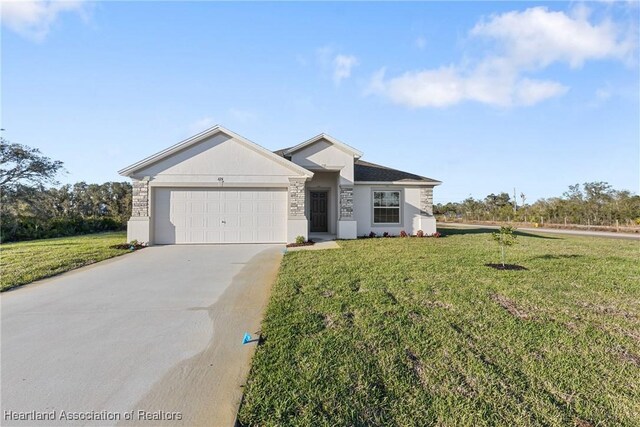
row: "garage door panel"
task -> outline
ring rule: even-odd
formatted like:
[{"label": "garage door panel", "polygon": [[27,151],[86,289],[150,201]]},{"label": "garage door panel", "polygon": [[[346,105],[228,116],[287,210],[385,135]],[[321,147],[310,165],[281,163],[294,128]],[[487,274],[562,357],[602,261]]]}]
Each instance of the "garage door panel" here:
[{"label": "garage door panel", "polygon": [[164,244],[177,243],[251,243],[255,242],[272,243],[280,243],[286,241],[286,209],[287,193],[281,189],[211,189],[157,188],[154,194],[154,239],[156,243]]},{"label": "garage door panel", "polygon": [[240,228],[247,229],[251,232],[255,227],[256,219],[254,216],[248,215],[243,215],[238,218],[238,225]]},{"label": "garage door panel", "polygon": [[258,202],[249,200],[245,201],[244,200],[239,202],[240,212],[246,214],[253,214],[255,211],[255,207],[257,203]]},{"label": "garage door panel", "polygon": [[220,205],[219,201],[217,201],[209,199],[206,203],[206,212],[210,214],[216,214],[220,212]]},{"label": "garage door panel", "polygon": [[193,214],[197,214],[206,212],[205,207],[205,203],[202,201],[198,201],[190,200],[192,201],[187,201],[189,208],[190,206],[190,212]]},{"label": "garage door panel", "polygon": [[205,235],[205,242],[217,242],[221,241],[222,238],[219,230],[215,230],[207,229]]},{"label": "garage door panel", "polygon": [[226,214],[237,214],[240,212],[239,205],[237,202],[233,201],[225,201],[227,202],[223,202],[222,206],[224,210],[222,211]]},{"label": "garage door panel", "polygon": [[205,215],[195,214],[189,218],[189,227],[194,230],[201,228],[205,228],[206,220]]}]

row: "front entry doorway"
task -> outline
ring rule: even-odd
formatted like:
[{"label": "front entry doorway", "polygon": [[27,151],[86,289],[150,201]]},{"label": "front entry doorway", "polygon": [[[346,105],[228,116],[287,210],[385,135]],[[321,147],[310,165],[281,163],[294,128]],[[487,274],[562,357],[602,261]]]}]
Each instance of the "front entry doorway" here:
[{"label": "front entry doorway", "polygon": [[310,191],[310,232],[328,232],[328,191]]}]

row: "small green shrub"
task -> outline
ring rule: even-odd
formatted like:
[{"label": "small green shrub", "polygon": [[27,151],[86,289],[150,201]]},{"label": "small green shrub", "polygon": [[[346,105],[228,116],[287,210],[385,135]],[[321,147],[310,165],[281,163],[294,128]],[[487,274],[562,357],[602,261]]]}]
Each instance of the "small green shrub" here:
[{"label": "small green shrub", "polygon": [[300,236],[297,236],[295,240],[296,244],[304,244],[305,242],[305,238],[303,236],[299,235]]}]

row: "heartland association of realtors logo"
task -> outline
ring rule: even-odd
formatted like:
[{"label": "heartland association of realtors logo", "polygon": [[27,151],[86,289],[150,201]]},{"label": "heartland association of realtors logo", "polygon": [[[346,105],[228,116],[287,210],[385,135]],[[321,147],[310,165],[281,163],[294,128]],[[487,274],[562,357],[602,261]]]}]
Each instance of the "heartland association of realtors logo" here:
[{"label": "heartland association of realtors logo", "polygon": [[4,421],[123,421],[130,421],[134,420],[141,421],[178,421],[182,420],[182,412],[133,410],[125,412],[103,411],[67,411],[63,410],[41,411],[15,411],[5,410],[3,414]]}]

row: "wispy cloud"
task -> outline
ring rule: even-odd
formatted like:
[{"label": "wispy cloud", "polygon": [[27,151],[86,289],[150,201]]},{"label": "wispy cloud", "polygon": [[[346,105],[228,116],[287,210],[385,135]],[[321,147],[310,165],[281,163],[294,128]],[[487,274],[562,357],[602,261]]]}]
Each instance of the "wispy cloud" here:
[{"label": "wispy cloud", "polygon": [[211,117],[206,116],[201,118],[194,121],[187,126],[187,130],[190,135],[199,133],[204,131],[207,129],[212,127],[218,123]]},{"label": "wispy cloud", "polygon": [[83,0],[3,0],[0,5],[0,14],[2,25],[26,38],[38,42],[43,41],[49,33],[53,24],[58,20],[59,16],[64,13],[74,13],[79,15],[84,19],[88,18],[89,8],[89,4]]},{"label": "wispy cloud", "polygon": [[598,88],[595,92],[596,99],[599,101],[605,101],[612,97],[612,91],[611,86],[607,84],[606,86]]},{"label": "wispy cloud", "polygon": [[386,78],[385,70],[381,69],[372,76],[367,92],[385,96],[393,102],[410,108],[431,107],[439,108],[451,106],[466,101],[473,101],[498,107],[530,106],[551,98],[564,95],[570,88],[559,82],[528,77],[555,63],[564,63],[573,68],[581,67],[586,61],[609,59],[627,62],[635,55],[636,41],[609,19],[596,24],[589,21],[589,11],[584,5],[573,9],[572,14],[551,11],[543,7],[531,8],[521,12],[509,12],[484,18],[470,30],[471,39],[488,39],[493,43],[491,49],[477,61],[459,65],[453,64],[431,69],[409,71],[397,76]]},{"label": "wispy cloud", "polygon": [[352,69],[360,64],[357,56],[336,52],[335,48],[331,46],[324,46],[316,50],[316,60],[325,72],[330,72],[333,80],[336,85],[340,85],[342,81],[351,77]]},{"label": "wispy cloud", "polygon": [[231,127],[235,124],[246,124],[256,120],[259,115],[249,110],[233,107],[231,107],[225,111],[222,111],[217,114],[218,119],[214,119],[214,117],[210,115],[205,115],[198,119],[186,125],[185,131],[190,135],[198,134],[216,125],[228,126]]},{"label": "wispy cloud", "polygon": [[355,56],[351,55],[347,55],[339,54],[334,58],[333,62],[334,68],[333,75],[333,79],[336,84],[340,84],[341,81],[350,77],[352,68],[358,65],[359,61]]},{"label": "wispy cloud", "polygon": [[251,111],[243,109],[235,108],[231,108],[227,111],[230,118],[237,122],[245,123],[249,122],[253,120],[257,117],[256,114]]},{"label": "wispy cloud", "polygon": [[422,36],[420,36],[416,38],[414,42],[415,47],[419,49],[420,50],[424,50],[427,44],[427,40]]}]

